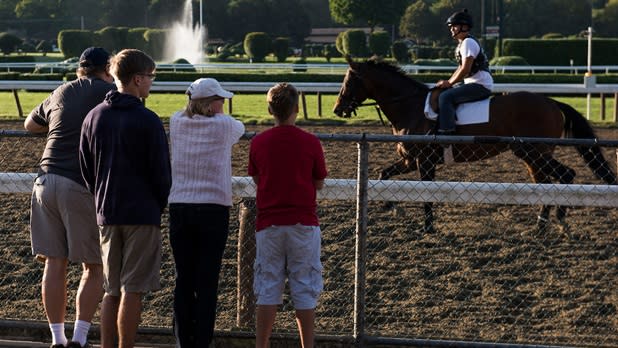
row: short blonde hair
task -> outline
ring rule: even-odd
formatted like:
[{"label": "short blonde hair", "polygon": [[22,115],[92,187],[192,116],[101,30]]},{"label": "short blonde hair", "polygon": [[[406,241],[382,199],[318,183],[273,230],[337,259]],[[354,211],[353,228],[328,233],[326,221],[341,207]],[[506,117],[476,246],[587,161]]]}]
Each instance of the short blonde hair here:
[{"label": "short blonde hair", "polygon": [[288,83],[279,83],[269,89],[267,96],[267,100],[270,112],[280,121],[285,121],[293,114],[294,110],[298,104],[299,98],[299,94],[296,88],[292,85]]},{"label": "short blonde hair", "polygon": [[124,49],[110,59],[110,71],[112,75],[124,85],[128,84],[134,75],[142,73],[149,73],[155,70],[156,65],[153,59],[145,53],[136,49]]},{"label": "short blonde hair", "polygon": [[191,118],[195,115],[201,115],[211,117],[215,115],[215,113],[210,107],[211,103],[216,100],[223,99],[219,96],[214,96],[203,98],[195,99],[191,99],[191,95],[187,93],[189,96],[189,100],[187,105],[185,109],[185,114]]}]

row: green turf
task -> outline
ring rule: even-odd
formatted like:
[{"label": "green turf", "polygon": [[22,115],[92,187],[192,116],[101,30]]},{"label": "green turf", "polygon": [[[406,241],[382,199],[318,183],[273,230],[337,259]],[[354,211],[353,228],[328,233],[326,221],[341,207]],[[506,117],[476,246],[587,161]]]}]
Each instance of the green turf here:
[{"label": "green turf", "polygon": [[[306,101],[308,122],[321,123],[358,123],[379,122],[378,114],[373,107],[359,108],[357,115],[349,119],[343,119],[336,116],[331,112],[336,99],[336,95],[322,95],[322,116],[318,115],[318,97],[314,94],[306,95]],[[236,93],[233,99],[233,115],[246,123],[268,123],[273,121],[267,112],[265,94],[246,94]],[[152,93],[145,104],[165,120],[175,112],[184,108],[186,101],[186,95],[179,93]],[[601,120],[600,113],[601,105],[600,98],[591,98],[591,105],[590,120],[601,125],[613,125],[614,102],[613,98],[606,98],[606,120]],[[11,91],[1,91],[0,96],[0,119],[18,119],[18,112],[15,100]],[[23,111],[26,115],[50,93],[44,92],[33,92],[19,91],[19,97]],[[584,115],[586,115],[587,101],[585,96],[555,98],[573,106]],[[305,123],[303,110],[298,119]],[[225,110],[228,110],[228,101],[226,101]]]}]

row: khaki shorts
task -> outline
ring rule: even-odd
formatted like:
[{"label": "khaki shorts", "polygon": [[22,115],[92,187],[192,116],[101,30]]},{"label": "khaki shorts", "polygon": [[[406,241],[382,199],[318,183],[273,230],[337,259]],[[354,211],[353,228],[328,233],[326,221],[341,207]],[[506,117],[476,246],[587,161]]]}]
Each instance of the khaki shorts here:
[{"label": "khaki shorts", "polygon": [[120,296],[122,292],[127,293],[144,293],[160,289],[161,241],[161,231],[159,226],[151,225],[105,225],[99,227],[101,238],[101,244],[104,278],[104,289],[107,295]]},{"label": "khaki shorts", "polygon": [[93,195],[82,185],[72,180],[62,176],[53,174],[45,174],[35,179],[31,202],[30,227],[32,252],[39,260],[44,261],[46,257],[66,258],[73,262],[93,264],[101,264],[101,254],[98,229],[96,221],[95,205]]},{"label": "khaki shorts", "polygon": [[298,224],[287,226],[271,226],[256,233],[256,258],[254,266],[254,291],[257,305],[274,305],[282,303],[286,277],[289,285],[291,296],[295,309],[299,310],[315,308],[323,288],[322,269],[320,258],[321,231],[319,226],[306,226]]}]

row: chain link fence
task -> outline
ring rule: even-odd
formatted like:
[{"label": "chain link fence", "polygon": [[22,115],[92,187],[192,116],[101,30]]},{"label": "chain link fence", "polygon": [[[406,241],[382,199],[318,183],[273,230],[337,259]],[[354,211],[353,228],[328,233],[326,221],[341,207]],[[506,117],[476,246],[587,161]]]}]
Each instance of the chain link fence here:
[{"label": "chain link fence", "polygon": [[[397,138],[386,136],[369,141],[371,137],[357,134],[329,134],[334,128],[318,127],[310,129],[321,135],[330,176],[317,205],[322,229],[322,257],[324,268],[324,290],[317,311],[317,334],[354,337],[360,345],[395,343],[410,345],[440,340],[456,345],[470,342],[611,347],[618,347],[618,189],[595,177],[571,144],[556,144],[556,158],[577,172],[573,185],[531,185],[522,161],[507,152],[482,162],[438,166],[435,183],[419,181],[417,171],[386,181],[374,180],[384,168],[399,159],[394,151]],[[19,131],[2,131],[0,138],[0,196],[2,213],[0,219],[0,320],[45,321],[40,295],[41,266],[31,255],[28,227],[31,183],[44,143],[44,138],[28,136]],[[235,202],[232,210],[229,237],[222,268],[216,329],[220,332],[252,333],[254,322],[251,283],[252,274],[254,189],[246,174],[249,141],[245,138],[234,148],[233,163]],[[142,326],[169,329],[172,322],[172,299],[174,272],[165,214],[163,218],[163,265],[161,271],[163,289],[145,297]],[[557,223],[553,209],[549,227],[539,230],[537,221],[541,203],[568,205],[568,231]],[[297,333],[292,303],[286,296],[274,329],[278,334]],[[434,202],[434,233],[425,233],[423,201]],[[617,141],[598,142],[615,173]],[[81,269],[76,265],[69,266],[69,289],[77,289]],[[459,144],[490,153],[501,144]],[[73,313],[75,291],[69,291],[69,313]]]}]

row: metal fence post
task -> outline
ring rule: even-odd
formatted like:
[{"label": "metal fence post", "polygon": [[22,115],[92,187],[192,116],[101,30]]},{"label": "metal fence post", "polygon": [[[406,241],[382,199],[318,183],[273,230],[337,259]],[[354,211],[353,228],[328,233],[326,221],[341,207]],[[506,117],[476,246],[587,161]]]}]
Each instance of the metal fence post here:
[{"label": "metal fence post", "polygon": [[253,265],[255,258],[255,228],[256,206],[255,199],[249,198],[241,199],[239,211],[239,229],[237,257],[238,258],[237,269],[237,326],[243,328],[253,328],[255,325],[254,317],[255,309],[255,301],[253,293]]},{"label": "metal fence post", "polygon": [[618,122],[618,93],[614,93],[614,123]]},{"label": "metal fence post", "polygon": [[358,146],[357,192],[356,223],[355,267],[355,285],[354,308],[354,335],[356,347],[364,347],[365,325],[365,294],[366,272],[367,242],[367,216],[368,194],[368,169],[369,145],[365,138],[364,132]]}]

